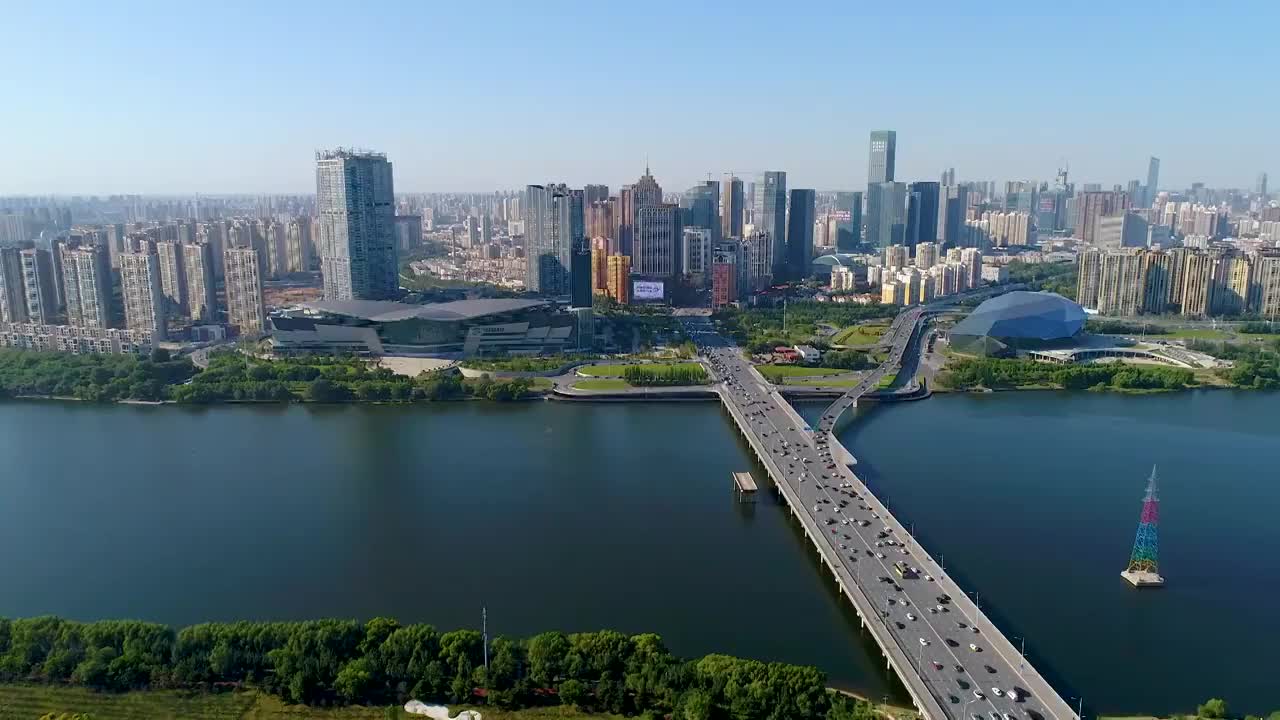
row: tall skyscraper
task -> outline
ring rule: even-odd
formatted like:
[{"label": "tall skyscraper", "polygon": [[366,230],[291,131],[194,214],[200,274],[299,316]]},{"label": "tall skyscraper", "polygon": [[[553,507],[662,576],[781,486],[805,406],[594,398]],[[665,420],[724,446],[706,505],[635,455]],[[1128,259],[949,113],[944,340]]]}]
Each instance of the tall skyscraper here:
[{"label": "tall skyscraper", "polygon": [[739,178],[732,176],[727,176],[721,186],[721,238],[741,238],[743,233],[744,200],[743,183]]},{"label": "tall skyscraper", "polygon": [[876,247],[882,248],[895,244],[902,244],[905,239],[905,183],[884,182],[868,186],[866,223],[867,227],[866,241]]},{"label": "tall skyscraper", "polygon": [[1144,206],[1150,208],[1155,199],[1158,189],[1158,183],[1160,160],[1155,157],[1150,157],[1149,162]]},{"label": "tall skyscraper", "polygon": [[595,184],[588,184],[583,187],[584,199],[584,208],[588,208],[597,202],[604,202],[608,200],[609,196],[609,189],[607,185]]},{"label": "tall skyscraper", "polygon": [[60,250],[68,324],[81,327],[102,328],[112,327],[109,301],[111,296],[110,279],[110,258],[107,248],[99,245],[61,245]]},{"label": "tall skyscraper", "polygon": [[529,185],[526,189],[522,208],[524,216],[526,267],[526,291],[554,295],[565,292],[565,280],[568,274],[569,254],[570,248],[557,247],[552,227],[553,221],[552,190],[542,185]]},{"label": "tall skyscraper", "polygon": [[579,240],[572,251],[570,272],[571,296],[571,306],[581,308],[590,308],[592,304],[592,253],[591,248],[585,240]]},{"label": "tall skyscraper", "polygon": [[1260,172],[1257,178],[1256,185],[1256,192],[1265,198],[1268,194],[1268,176],[1266,172]]},{"label": "tall skyscraper", "polygon": [[808,277],[811,271],[812,256],[814,240],[813,236],[816,211],[816,191],[811,189],[792,189],[790,193],[790,208],[786,241],[786,277],[791,280],[800,280]]},{"label": "tall skyscraper", "polygon": [[206,324],[217,322],[215,291],[215,283],[213,272],[212,246],[206,243],[189,243],[181,247],[181,257],[184,265],[183,274],[186,286],[187,314],[193,322]]},{"label": "tall skyscraper", "polygon": [[871,185],[895,181],[896,146],[896,131],[889,130],[871,131],[867,185]]},{"label": "tall skyscraper", "polygon": [[772,276],[778,278],[786,278],[786,173],[782,171],[766,171],[756,178],[753,200],[753,214],[755,229],[769,234],[772,244],[773,269]]},{"label": "tall skyscraper", "polygon": [[950,186],[955,185],[955,168],[948,168],[941,173],[941,186]]},{"label": "tall skyscraper", "polygon": [[937,237],[940,194],[940,185],[936,182],[917,182],[909,184],[908,199],[906,231],[906,245],[913,247],[920,242],[937,242]]},{"label": "tall skyscraper", "polygon": [[266,327],[262,280],[264,271],[260,252],[252,247],[228,247],[225,252],[225,283],[228,323],[236,327],[242,335],[251,335],[263,332]]},{"label": "tall skyscraper", "polygon": [[167,337],[167,316],[165,295],[163,291],[159,257],[149,246],[140,251],[121,253],[119,257],[122,293],[126,326],[129,330],[143,330],[152,332],[156,341]]},{"label": "tall skyscraper", "polygon": [[719,213],[719,183],[715,181],[706,181],[688,189],[681,198],[680,205],[682,212],[682,226],[689,228],[703,228],[711,231],[713,236],[717,236],[721,228],[721,221]]},{"label": "tall skyscraper", "polygon": [[636,208],[658,205],[663,202],[663,193],[662,189],[650,172],[650,168],[646,164],[645,173],[631,188],[634,194]]},{"label": "tall skyscraper", "polygon": [[680,232],[679,207],[671,204],[638,206],[633,249],[631,271],[641,277],[667,278],[676,274]]},{"label": "tall skyscraper", "polygon": [[339,149],[317,153],[317,206],[322,247],[327,254],[322,258],[325,298],[333,300],[363,299],[376,300],[392,300],[398,295],[398,257],[394,227],[394,196],[392,166],[384,154]]},{"label": "tall skyscraper", "polygon": [[836,243],[837,251],[843,253],[853,252],[857,245],[861,242],[863,192],[837,192],[835,203],[837,215],[837,232]]}]

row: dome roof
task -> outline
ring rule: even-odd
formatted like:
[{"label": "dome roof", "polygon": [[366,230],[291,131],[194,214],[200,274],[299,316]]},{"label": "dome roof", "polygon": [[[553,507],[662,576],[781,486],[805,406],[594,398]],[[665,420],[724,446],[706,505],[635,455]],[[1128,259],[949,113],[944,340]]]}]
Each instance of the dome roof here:
[{"label": "dome roof", "polygon": [[1015,291],[985,301],[951,331],[952,336],[986,337],[1048,341],[1073,337],[1083,329],[1085,322],[1085,313],[1080,305],[1055,293]]}]

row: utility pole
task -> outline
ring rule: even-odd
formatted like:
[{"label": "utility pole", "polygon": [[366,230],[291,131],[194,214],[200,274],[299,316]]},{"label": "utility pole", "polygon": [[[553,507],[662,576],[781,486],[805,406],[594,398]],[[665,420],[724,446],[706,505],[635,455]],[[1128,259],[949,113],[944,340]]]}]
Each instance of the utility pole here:
[{"label": "utility pole", "polygon": [[484,664],[487,673],[489,667],[488,648],[487,623],[487,607],[482,606],[482,633],[484,660]]}]

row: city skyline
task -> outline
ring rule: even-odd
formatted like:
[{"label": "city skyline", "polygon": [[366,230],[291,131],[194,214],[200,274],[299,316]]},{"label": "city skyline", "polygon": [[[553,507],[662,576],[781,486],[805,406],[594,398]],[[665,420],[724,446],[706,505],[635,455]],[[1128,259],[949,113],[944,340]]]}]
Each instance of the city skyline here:
[{"label": "city skyline", "polygon": [[[1147,156],[1161,157],[1162,187],[1248,187],[1280,161],[1280,149],[1268,139],[1267,62],[1240,62],[1240,47],[1267,47],[1268,6],[1216,9],[1214,19],[1234,40],[1204,47],[1201,13],[1145,2],[1107,8],[1107,14],[1031,15],[1001,6],[964,14],[938,9],[917,18],[821,3],[802,15],[751,3],[729,6],[535,10],[509,4],[481,23],[463,8],[383,5],[367,12],[397,19],[337,55],[315,40],[343,20],[336,7],[250,6],[216,17],[150,3],[125,14],[90,5],[25,6],[7,11],[15,27],[58,27],[62,51],[51,56],[40,33],[16,34],[0,53],[16,72],[8,94],[30,111],[7,116],[2,138],[9,171],[0,178],[0,194],[306,193],[312,182],[308,159],[316,149],[345,145],[374,146],[397,160],[397,186],[406,193],[517,189],[553,179],[577,187],[594,182],[616,186],[635,178],[647,159],[667,188],[683,188],[730,171],[746,179],[767,168],[785,170],[792,186],[857,191],[866,188],[866,138],[873,129],[897,130],[897,181],[933,180],[948,166],[966,180],[1049,179],[1065,160],[1078,180],[1109,185],[1146,177]],[[1174,113],[1155,112],[1175,84],[1212,85],[1217,96],[1252,99],[1257,110],[1225,117],[1216,103],[1187,104]],[[732,69],[711,89],[683,72],[698,57],[729,55]],[[600,58],[584,67],[578,81],[561,86],[522,79],[566,66],[567,56]],[[1099,82],[1099,74],[1116,46],[1132,51],[1125,73],[1151,82]],[[699,124],[689,120],[690,106],[725,108],[726,119]],[[913,33],[850,33],[853,28],[909,22]],[[1035,103],[977,103],[981,97],[1034,92]],[[319,104],[332,82],[342,82],[344,103]],[[884,58],[892,72],[865,73],[866,58]],[[645,57],[645,73],[625,73],[625,57]],[[589,31],[604,22],[634,29],[621,35]],[[748,51],[765,43],[782,50],[781,60]],[[653,54],[649,38],[660,29],[670,42]],[[474,27],[466,33],[424,33],[427,27]],[[133,52],[137,37],[147,37],[148,53]],[[854,36],[857,53],[837,52]],[[729,111],[750,99],[751,113]],[[957,75],[933,72],[940,66],[956,67]]]}]

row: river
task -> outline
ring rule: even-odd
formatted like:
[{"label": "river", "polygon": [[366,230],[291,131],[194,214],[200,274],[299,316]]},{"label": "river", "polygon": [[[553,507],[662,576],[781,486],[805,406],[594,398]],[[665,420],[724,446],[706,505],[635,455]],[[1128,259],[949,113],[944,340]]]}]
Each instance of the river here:
[{"label": "river", "polygon": [[[836,684],[880,696],[895,693],[880,661],[800,535],[768,491],[753,505],[734,502],[729,473],[756,467],[717,404],[462,403],[407,407],[147,407],[30,402],[0,404],[0,451],[8,461],[0,478],[0,616],[55,614],[81,619],[127,616],[181,625],[208,620],[391,616],[450,628],[477,625],[486,606],[491,634],[525,635],[552,628],[659,632],[682,655],[717,652],[821,666]],[[979,587],[984,608],[1006,627],[1026,635],[1031,658],[1101,712],[1184,711],[1210,695],[1222,695],[1243,711],[1280,707],[1269,659],[1280,632],[1275,616],[1280,497],[1271,470],[1280,465],[1276,396],[1216,392],[1142,397],[1044,393],[956,396],[864,410],[843,434],[871,482],[967,587]],[[1153,462],[1160,463],[1163,492],[1161,558],[1168,587],[1139,593],[1120,580],[1138,517],[1143,484]]]}]

